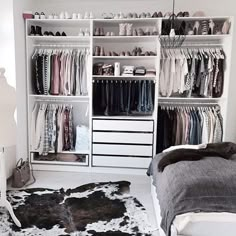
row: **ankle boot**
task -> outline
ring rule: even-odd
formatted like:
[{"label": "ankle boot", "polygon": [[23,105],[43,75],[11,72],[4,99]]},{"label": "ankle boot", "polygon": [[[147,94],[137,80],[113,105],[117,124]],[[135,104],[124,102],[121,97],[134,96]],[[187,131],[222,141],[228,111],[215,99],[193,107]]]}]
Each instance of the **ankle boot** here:
[{"label": "ankle boot", "polygon": [[42,28],[40,26],[36,26],[36,35],[38,36],[42,36]]},{"label": "ankle boot", "polygon": [[105,56],[106,55],[105,52],[104,47],[101,47],[100,52],[100,56]]},{"label": "ankle boot", "polygon": [[100,52],[101,50],[100,46],[96,46],[94,52],[94,56],[100,56]]},{"label": "ankle boot", "polygon": [[31,26],[30,36],[31,34],[31,36],[35,36],[36,35],[36,31],[35,26]]}]

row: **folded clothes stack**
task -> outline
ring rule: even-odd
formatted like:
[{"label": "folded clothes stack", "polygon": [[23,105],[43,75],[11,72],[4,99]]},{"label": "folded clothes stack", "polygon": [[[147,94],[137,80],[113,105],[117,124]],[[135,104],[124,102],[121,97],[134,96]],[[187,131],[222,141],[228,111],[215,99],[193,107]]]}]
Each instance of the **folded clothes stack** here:
[{"label": "folded clothes stack", "polygon": [[145,67],[141,66],[137,67],[136,67],[134,71],[134,75],[143,76],[146,74],[146,70]]}]

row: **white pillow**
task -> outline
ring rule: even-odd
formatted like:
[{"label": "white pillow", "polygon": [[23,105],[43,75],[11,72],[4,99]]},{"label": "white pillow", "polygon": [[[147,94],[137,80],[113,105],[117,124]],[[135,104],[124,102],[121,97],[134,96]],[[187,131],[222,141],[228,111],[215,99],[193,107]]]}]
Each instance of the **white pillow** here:
[{"label": "white pillow", "polygon": [[198,145],[182,145],[172,146],[164,150],[163,149],[163,153],[169,152],[174,150],[181,149],[196,149],[194,150],[201,149],[205,149],[207,146],[207,144],[200,144]]}]

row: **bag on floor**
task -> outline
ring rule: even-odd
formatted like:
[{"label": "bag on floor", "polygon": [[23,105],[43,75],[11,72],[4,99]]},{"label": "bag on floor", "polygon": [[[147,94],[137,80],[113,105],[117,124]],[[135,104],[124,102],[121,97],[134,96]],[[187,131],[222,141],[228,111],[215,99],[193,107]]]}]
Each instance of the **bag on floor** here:
[{"label": "bag on floor", "polygon": [[24,186],[30,179],[30,166],[29,161],[23,161],[22,157],[18,162],[17,161],[16,167],[13,171],[12,180],[12,187],[16,188],[20,188]]}]

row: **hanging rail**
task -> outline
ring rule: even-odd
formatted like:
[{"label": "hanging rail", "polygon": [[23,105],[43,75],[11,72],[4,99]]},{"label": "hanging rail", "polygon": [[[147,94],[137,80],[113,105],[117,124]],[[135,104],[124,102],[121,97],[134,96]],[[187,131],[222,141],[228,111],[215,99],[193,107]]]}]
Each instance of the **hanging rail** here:
[{"label": "hanging rail", "polygon": [[37,47],[50,47],[55,48],[59,47],[66,48],[89,48],[90,46],[86,44],[85,45],[77,44],[35,44],[32,46]]},{"label": "hanging rail", "polygon": [[[35,102],[40,102],[44,103],[49,102],[61,103],[65,104],[63,103],[68,103],[68,100],[65,101],[64,99],[64,101],[60,99],[35,99]],[[69,103],[88,103],[88,99],[83,99],[85,100],[70,100]]]},{"label": "hanging rail", "polygon": [[157,102],[161,105],[166,105],[173,106],[177,105],[179,106],[183,105],[188,106],[196,105],[201,106],[215,106],[220,104],[216,101],[217,102],[206,102],[202,101],[198,102],[190,102],[174,101],[159,101]]}]

